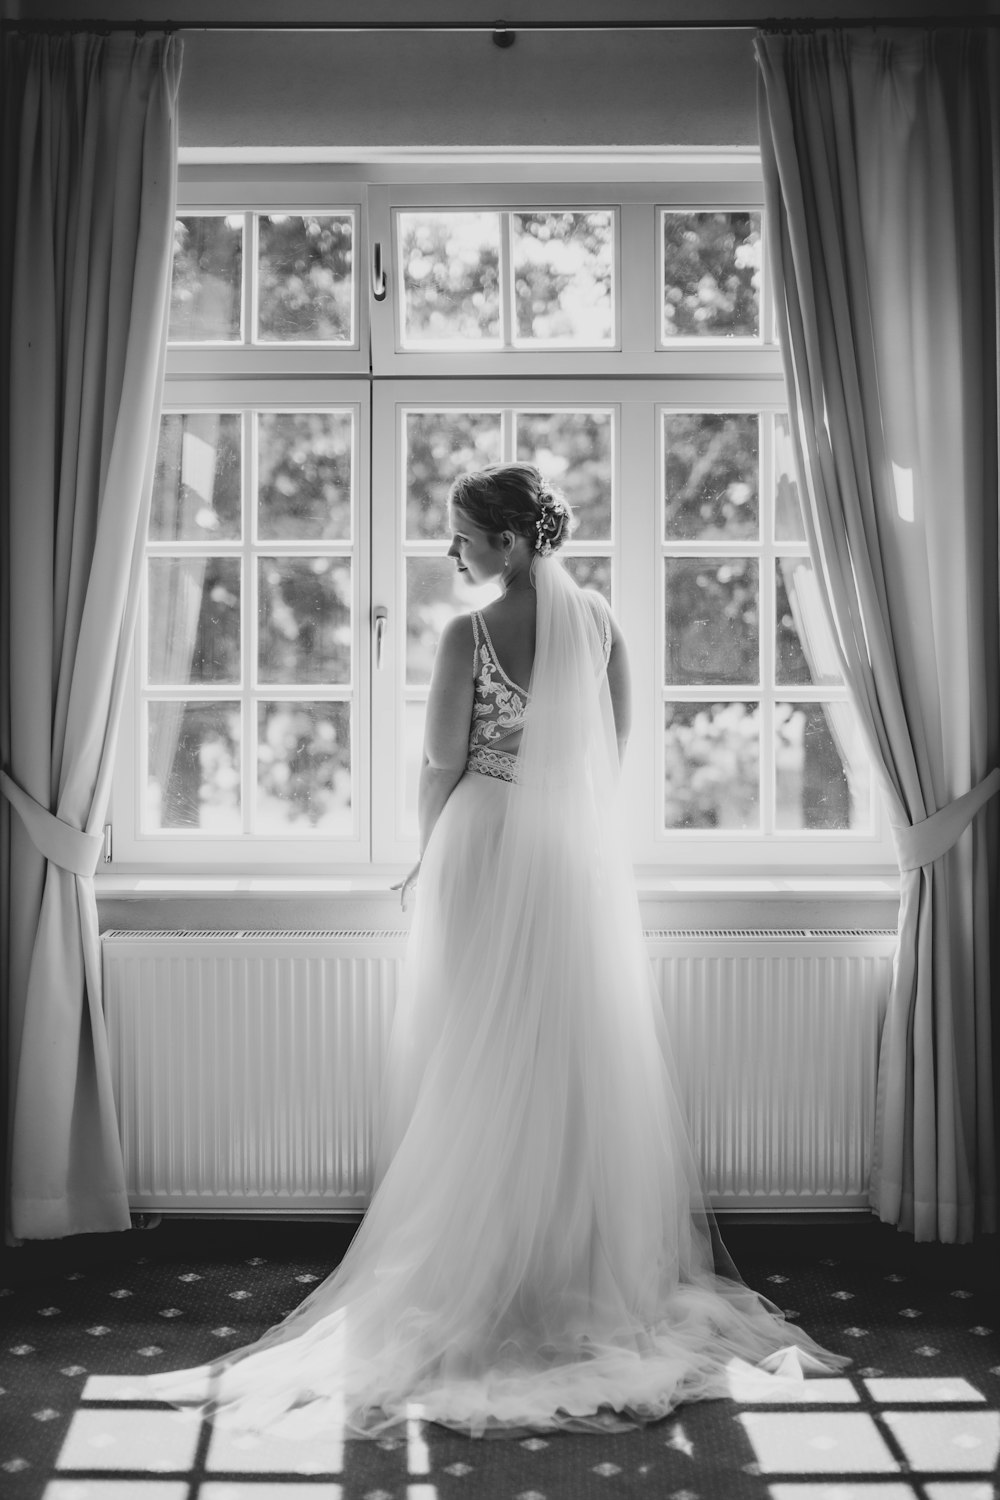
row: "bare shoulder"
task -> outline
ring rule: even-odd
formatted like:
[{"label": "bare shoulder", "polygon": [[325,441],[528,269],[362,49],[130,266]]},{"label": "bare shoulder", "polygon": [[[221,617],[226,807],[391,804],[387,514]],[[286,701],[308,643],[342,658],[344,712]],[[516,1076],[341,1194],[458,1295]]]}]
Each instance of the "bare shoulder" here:
[{"label": "bare shoulder", "polygon": [[471,675],[475,645],[475,637],[471,614],[460,614],[449,620],[444,627],[439,639],[435,660],[435,664],[439,671],[446,670],[450,676],[462,671],[463,666]]},{"label": "bare shoulder", "polygon": [[468,644],[471,650],[475,639],[471,613],[462,613],[451,618],[444,626],[439,641],[439,648],[444,647],[450,650],[454,650]]}]

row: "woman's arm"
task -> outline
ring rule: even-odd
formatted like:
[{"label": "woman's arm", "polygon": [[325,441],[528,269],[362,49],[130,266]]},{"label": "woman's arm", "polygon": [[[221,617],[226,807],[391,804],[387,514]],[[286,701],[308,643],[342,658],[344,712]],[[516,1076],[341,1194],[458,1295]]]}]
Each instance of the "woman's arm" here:
[{"label": "woman's arm", "polygon": [[[473,661],[475,644],[470,616],[459,616],[450,621],[442,633],[435,657],[426,713],[423,754],[418,793],[418,814],[421,860],[433,829],[448,799],[465,771],[474,695]],[[392,888],[401,890],[401,903],[405,910],[408,892],[415,882],[420,868],[420,859],[402,882]]]},{"label": "woman's arm", "polygon": [[613,615],[608,611],[611,630],[611,646],[607,669],[607,675],[618,747],[619,763],[623,762],[631,725],[631,685],[629,665],[624,637]]},{"label": "woman's arm", "polygon": [[472,722],[472,702],[475,692],[474,664],[475,640],[469,615],[456,615],[442,630],[427,696],[427,716],[424,722],[424,751],[417,797],[417,815],[420,826],[420,858],[406,877],[394,886],[404,911],[409,892],[416,883],[427,842],[442,810],[462,777],[469,751],[469,728]]},{"label": "woman's arm", "polygon": [[426,712],[423,754],[418,797],[418,811],[421,857],[426,849],[430,835],[444,806],[464,772],[467,756],[474,695],[473,659],[474,655],[474,637],[470,617],[462,615],[450,621],[443,632],[436,652]]}]

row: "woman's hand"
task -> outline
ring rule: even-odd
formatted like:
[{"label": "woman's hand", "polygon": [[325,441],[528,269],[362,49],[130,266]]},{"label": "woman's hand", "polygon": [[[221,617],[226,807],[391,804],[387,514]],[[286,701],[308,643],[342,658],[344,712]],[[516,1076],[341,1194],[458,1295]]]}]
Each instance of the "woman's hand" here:
[{"label": "woman's hand", "polygon": [[416,886],[422,862],[419,859],[406,876],[403,881],[390,886],[392,890],[399,890],[401,894],[401,909],[406,911],[407,897],[408,893]]}]

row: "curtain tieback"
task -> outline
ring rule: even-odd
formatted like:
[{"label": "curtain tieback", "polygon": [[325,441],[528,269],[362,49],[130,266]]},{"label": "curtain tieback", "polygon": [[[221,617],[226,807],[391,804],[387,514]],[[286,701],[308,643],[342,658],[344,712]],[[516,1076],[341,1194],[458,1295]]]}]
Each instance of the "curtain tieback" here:
[{"label": "curtain tieback", "polygon": [[93,876],[97,868],[103,843],[102,835],[86,833],[56,817],[22,789],[6,772],[0,770],[0,789],[18,813],[34,845],[45,858],[62,868],[78,876],[89,878]]},{"label": "curtain tieback", "polygon": [[1000,767],[996,767],[974,787],[928,817],[912,825],[893,826],[892,830],[900,872],[917,869],[930,864],[949,850],[956,842],[977,813],[1000,789]]}]

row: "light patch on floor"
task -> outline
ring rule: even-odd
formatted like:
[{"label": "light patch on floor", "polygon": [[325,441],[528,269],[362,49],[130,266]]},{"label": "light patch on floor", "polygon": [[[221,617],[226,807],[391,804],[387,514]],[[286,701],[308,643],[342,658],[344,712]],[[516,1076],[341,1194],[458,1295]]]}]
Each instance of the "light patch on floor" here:
[{"label": "light patch on floor", "polygon": [[305,1443],[292,1437],[283,1437],[272,1434],[243,1433],[217,1426],[213,1428],[205,1466],[207,1473],[232,1472],[255,1474],[275,1473],[311,1475],[339,1475],[343,1470],[344,1446],[342,1430],[326,1435],[313,1433]]},{"label": "light patch on floor", "polygon": [[825,1405],[829,1404],[848,1405],[858,1404],[860,1398],[852,1382],[844,1378],[811,1378],[800,1381],[777,1381],[771,1376],[760,1376],[752,1369],[749,1375],[739,1372],[731,1373],[729,1379],[729,1392],[733,1400],[743,1405]]},{"label": "light patch on floor", "polygon": [[145,1479],[111,1479],[103,1477],[99,1479],[57,1479],[49,1482],[43,1493],[43,1500],[188,1500],[189,1486],[186,1481],[161,1481]]},{"label": "light patch on floor", "polygon": [[777,1413],[745,1412],[740,1415],[740,1420],[753,1446],[759,1467],[763,1473],[897,1473],[899,1467],[871,1417],[862,1413]]},{"label": "light patch on floor", "polygon": [[805,1483],[775,1483],[769,1487],[770,1500],[919,1500],[918,1492],[910,1485],[902,1482],[874,1483],[815,1482]]},{"label": "light patch on floor", "polygon": [[213,1481],[202,1484],[197,1491],[198,1500],[262,1500],[265,1493],[267,1500],[342,1500],[343,1491],[341,1485],[336,1483],[310,1484],[306,1490],[301,1483],[269,1481],[265,1489],[259,1480],[244,1481]]},{"label": "light patch on floor", "polygon": [[922,1473],[968,1471],[993,1474],[1000,1456],[1000,1412],[992,1411],[895,1412],[887,1410],[882,1417],[903,1450],[912,1469]]},{"label": "light patch on floor", "polygon": [[166,1471],[188,1471],[193,1464],[200,1427],[200,1418],[170,1410],[121,1410],[85,1408],[75,1412],[56,1464],[58,1469]]},{"label": "light patch on floor", "polygon": [[967,1380],[961,1377],[897,1377],[866,1378],[865,1384],[873,1399],[883,1405],[918,1403],[922,1405],[933,1405],[949,1402],[976,1402],[985,1403],[986,1397]]},{"label": "light patch on floor", "polygon": [[926,1483],[924,1488],[928,1500],[996,1500],[997,1492],[990,1481],[946,1481]]}]

